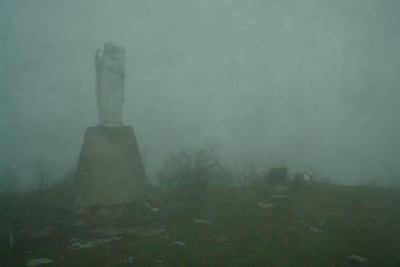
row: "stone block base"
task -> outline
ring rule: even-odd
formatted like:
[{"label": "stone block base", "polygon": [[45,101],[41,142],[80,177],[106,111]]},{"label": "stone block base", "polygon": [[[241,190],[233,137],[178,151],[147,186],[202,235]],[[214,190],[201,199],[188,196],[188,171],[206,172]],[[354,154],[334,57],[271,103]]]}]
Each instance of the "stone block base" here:
[{"label": "stone block base", "polygon": [[134,133],[132,127],[128,126],[118,127],[111,127],[97,126],[87,128],[77,168],[74,184],[75,195],[74,204],[81,206],[105,205],[129,203],[135,201],[142,201],[146,199],[148,191],[148,185],[144,168]]}]

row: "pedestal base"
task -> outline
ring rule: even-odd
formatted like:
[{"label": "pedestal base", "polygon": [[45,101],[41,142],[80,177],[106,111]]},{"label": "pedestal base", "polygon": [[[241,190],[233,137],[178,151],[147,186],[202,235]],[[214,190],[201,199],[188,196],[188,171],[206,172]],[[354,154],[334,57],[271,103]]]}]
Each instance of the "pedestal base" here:
[{"label": "pedestal base", "polygon": [[129,126],[115,127],[95,126],[97,127],[88,127],[86,131],[78,165],[74,183],[75,195],[75,205],[84,206],[119,204],[145,200],[148,192],[148,186],[144,168],[140,155],[133,129]]}]

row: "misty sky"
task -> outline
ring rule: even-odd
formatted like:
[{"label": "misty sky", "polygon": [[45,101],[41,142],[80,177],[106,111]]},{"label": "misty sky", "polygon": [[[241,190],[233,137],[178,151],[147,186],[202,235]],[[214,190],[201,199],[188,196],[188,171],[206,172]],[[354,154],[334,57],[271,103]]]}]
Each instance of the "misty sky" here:
[{"label": "misty sky", "polygon": [[126,48],[126,91],[123,119],[124,124],[133,126],[149,173],[153,175],[167,153],[183,147],[214,146],[223,160],[229,164],[244,159],[271,166],[283,161],[293,173],[313,166],[323,174],[343,183],[356,183],[374,178],[386,181],[390,175],[400,171],[400,128],[399,123],[400,101],[400,1],[394,0],[247,0],[173,0],[63,1],[41,0],[29,1],[1,0],[0,5],[0,130],[0,170],[9,167],[17,169],[29,177],[24,171],[31,157],[44,154],[52,163],[58,176],[77,162],[86,128],[98,124],[94,87],[94,52],[109,40]]}]

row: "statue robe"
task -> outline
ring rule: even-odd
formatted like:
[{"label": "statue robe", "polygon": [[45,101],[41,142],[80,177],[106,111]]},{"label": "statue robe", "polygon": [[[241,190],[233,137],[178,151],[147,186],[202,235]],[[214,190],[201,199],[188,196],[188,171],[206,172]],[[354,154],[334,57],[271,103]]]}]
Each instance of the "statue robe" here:
[{"label": "statue robe", "polygon": [[125,88],[124,80],[125,76],[124,71],[124,52],[117,52],[115,48],[112,52],[106,53],[104,51],[102,57],[96,57],[96,87],[97,105],[99,112],[100,125],[109,126],[122,126],[122,105],[124,101],[124,86]]}]

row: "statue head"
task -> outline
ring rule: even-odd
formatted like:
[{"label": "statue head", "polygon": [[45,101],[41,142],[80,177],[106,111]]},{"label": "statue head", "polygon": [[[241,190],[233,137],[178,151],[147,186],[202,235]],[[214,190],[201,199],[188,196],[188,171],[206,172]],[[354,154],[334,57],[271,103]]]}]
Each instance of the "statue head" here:
[{"label": "statue head", "polygon": [[115,46],[111,41],[107,41],[104,45],[103,53],[106,54],[110,54],[115,50]]}]

